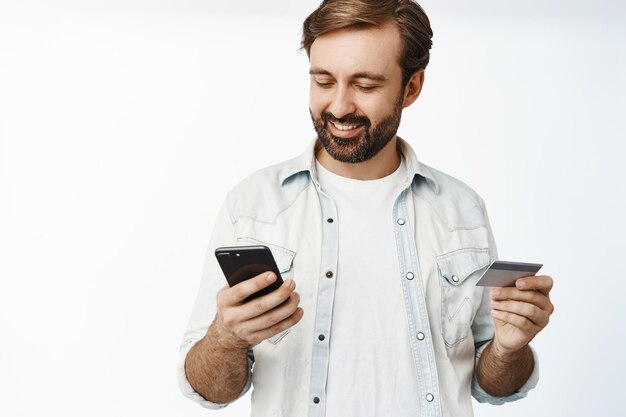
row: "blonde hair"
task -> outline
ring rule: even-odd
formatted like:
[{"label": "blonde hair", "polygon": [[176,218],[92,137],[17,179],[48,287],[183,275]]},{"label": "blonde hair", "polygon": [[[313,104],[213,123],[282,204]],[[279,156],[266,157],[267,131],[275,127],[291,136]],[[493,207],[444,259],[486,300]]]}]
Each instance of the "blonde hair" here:
[{"label": "blonde hair", "polygon": [[310,48],[317,37],[332,31],[347,28],[357,28],[378,27],[391,20],[398,26],[403,43],[403,49],[398,60],[403,72],[402,83],[403,89],[413,73],[420,69],[425,69],[429,61],[433,34],[428,17],[422,8],[417,2],[410,0],[324,0],[315,11],[306,18],[303,24],[301,47],[310,57]]}]

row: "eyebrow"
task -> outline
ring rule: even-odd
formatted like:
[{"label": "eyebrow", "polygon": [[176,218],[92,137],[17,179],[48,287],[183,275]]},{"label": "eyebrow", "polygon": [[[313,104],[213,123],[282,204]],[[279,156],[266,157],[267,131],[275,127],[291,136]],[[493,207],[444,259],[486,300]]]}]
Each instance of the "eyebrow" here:
[{"label": "eyebrow", "polygon": [[[352,76],[353,79],[358,79],[362,78],[383,82],[388,80],[388,78],[381,74],[366,71],[362,71],[354,74]],[[311,68],[309,72],[310,75],[325,75],[334,76],[328,71],[323,69],[315,68]]]}]

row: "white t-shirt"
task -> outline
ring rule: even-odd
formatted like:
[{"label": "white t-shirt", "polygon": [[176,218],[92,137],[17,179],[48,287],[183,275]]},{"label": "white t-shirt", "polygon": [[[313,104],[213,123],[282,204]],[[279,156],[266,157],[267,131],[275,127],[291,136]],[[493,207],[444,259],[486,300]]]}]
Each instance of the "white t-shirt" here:
[{"label": "white t-shirt", "polygon": [[326,417],[366,416],[385,416],[404,417],[419,415],[419,398],[416,373],[409,344],[408,327],[392,221],[393,204],[400,191],[406,168],[403,160],[398,169],[388,176],[374,180],[355,180],[332,173],[316,162],[318,177],[322,190],[334,200],[338,212],[339,251],[334,303],[332,313],[332,325],[329,342],[330,355],[326,393]]}]

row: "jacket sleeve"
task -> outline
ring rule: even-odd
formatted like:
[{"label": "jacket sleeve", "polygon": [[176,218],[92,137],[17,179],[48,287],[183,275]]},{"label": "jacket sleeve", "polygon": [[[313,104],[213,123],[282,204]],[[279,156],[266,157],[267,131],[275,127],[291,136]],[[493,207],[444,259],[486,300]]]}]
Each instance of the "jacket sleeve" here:
[{"label": "jacket sleeve", "polygon": [[[527,382],[516,392],[511,395],[504,397],[496,397],[489,394],[478,384],[476,372],[478,361],[482,353],[494,336],[494,328],[490,305],[490,291],[488,287],[483,288],[482,300],[472,325],[472,329],[475,346],[474,371],[472,382],[472,395],[477,401],[482,403],[486,402],[499,405],[520,399],[525,397],[530,390],[534,388],[537,384],[539,376],[538,363],[538,358],[535,350],[531,348],[534,359],[534,368]],[[488,232],[490,257],[492,261],[498,259],[497,248],[484,203],[480,200],[485,218],[485,224]]]},{"label": "jacket sleeve", "polygon": [[[178,372],[177,370],[179,388],[186,397],[191,399],[207,409],[221,409],[231,403],[218,404],[206,400],[192,388],[186,376],[184,363],[188,352],[196,343],[204,337],[217,312],[216,297],[218,291],[227,283],[214,254],[216,248],[222,246],[236,246],[237,242],[235,231],[226,200],[222,205],[212,232],[205,257],[205,261],[199,289],[190,319],[183,337],[179,352]],[[246,384],[237,399],[244,395],[249,389],[251,385],[251,377],[254,360],[252,350],[248,350],[248,376]]]}]

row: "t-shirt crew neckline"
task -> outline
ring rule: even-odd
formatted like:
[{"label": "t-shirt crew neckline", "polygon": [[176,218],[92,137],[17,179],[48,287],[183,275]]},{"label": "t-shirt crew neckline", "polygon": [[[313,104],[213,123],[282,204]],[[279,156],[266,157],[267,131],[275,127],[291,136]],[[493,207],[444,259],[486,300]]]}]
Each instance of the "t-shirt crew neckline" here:
[{"label": "t-shirt crew neckline", "polygon": [[376,186],[389,184],[398,182],[401,177],[404,170],[405,162],[402,156],[401,162],[396,170],[386,176],[380,178],[368,180],[364,180],[351,178],[340,175],[333,172],[324,167],[317,158],[315,161],[318,177],[331,179],[334,184],[339,185],[348,185],[353,187],[364,186]]}]

